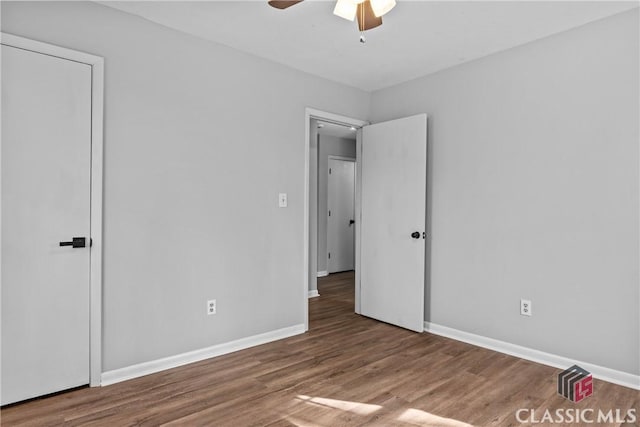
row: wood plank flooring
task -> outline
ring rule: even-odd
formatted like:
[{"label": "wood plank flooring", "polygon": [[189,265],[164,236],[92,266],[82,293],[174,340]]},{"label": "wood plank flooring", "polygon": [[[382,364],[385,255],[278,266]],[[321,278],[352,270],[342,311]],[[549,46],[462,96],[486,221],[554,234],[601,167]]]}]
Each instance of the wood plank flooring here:
[{"label": "wood plank flooring", "polygon": [[[593,395],[574,405],[556,393],[556,376],[559,370],[434,335],[415,333],[353,314],[353,273],[340,273],[321,279],[318,286],[321,297],[310,300],[310,331],[305,334],[106,387],[80,389],[3,408],[0,412],[0,419],[3,426],[225,426],[504,426],[534,425],[530,418],[522,425],[515,417],[519,408],[535,410],[536,420],[541,420],[545,410],[590,409],[607,411],[619,408],[623,414],[633,407],[640,418],[640,392],[596,380]],[[615,422],[594,425],[637,426],[639,422],[627,423]]]}]

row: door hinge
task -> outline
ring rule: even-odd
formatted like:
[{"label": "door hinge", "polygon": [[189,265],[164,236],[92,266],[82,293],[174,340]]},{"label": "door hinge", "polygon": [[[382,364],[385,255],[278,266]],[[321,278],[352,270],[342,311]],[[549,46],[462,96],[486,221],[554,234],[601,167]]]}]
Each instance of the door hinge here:
[{"label": "door hinge", "polygon": [[331,212],[330,209],[328,212],[328,216],[331,216]]},{"label": "door hinge", "polygon": [[330,260],[331,256],[330,251],[328,254],[328,257]]},{"label": "door hinge", "polygon": [[332,174],[332,170],[333,169],[329,168],[329,174]]}]

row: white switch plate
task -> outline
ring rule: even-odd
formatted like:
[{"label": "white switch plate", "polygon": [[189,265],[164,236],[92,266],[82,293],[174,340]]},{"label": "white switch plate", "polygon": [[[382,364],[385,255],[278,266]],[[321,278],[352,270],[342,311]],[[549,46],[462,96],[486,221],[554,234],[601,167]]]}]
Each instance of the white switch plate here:
[{"label": "white switch plate", "polygon": [[287,193],[279,193],[279,207],[282,208],[286,208],[287,206]]}]

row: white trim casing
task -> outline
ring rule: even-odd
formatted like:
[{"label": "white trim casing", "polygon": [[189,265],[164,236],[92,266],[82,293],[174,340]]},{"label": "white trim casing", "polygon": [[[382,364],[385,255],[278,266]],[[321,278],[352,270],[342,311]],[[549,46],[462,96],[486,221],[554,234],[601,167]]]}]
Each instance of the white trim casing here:
[{"label": "white trim casing", "polygon": [[109,371],[103,373],[101,381],[103,386],[109,385],[173,368],[226,354],[300,334],[305,332],[304,325],[300,324],[244,338],[229,342],[208,347],[201,349],[159,359]]},{"label": "white trim casing", "polygon": [[356,162],[356,158],[354,157],[350,157],[334,155],[329,155],[326,157],[330,160],[339,160],[353,162],[355,163]]},{"label": "white trim casing", "polygon": [[321,271],[317,272],[317,276],[318,278],[323,277],[325,277],[329,275],[328,271],[324,270],[325,271]]},{"label": "white trim casing", "polygon": [[310,158],[310,127],[311,113],[308,107],[305,112],[304,156],[304,177],[303,184],[304,188],[303,205],[303,293],[303,317],[304,329],[306,332],[309,328],[308,302],[310,257],[309,245],[310,237],[310,221],[309,219],[310,209],[309,205],[310,201]]},{"label": "white trim casing", "polygon": [[[356,161],[356,175],[355,182],[356,186],[355,191],[355,211],[356,221],[355,225],[356,229],[355,250],[355,293],[354,310],[356,314],[361,314],[361,304],[360,300],[361,290],[361,246],[360,241],[362,217],[361,198],[362,192],[362,162]],[[362,159],[363,133],[363,129],[358,129],[356,135],[356,159]]]},{"label": "white trim casing", "polygon": [[318,292],[318,290],[309,290],[308,293],[308,297],[309,299],[317,297],[321,296],[320,295]]},{"label": "white trim casing", "polygon": [[592,364],[587,362],[579,361],[506,342],[443,326],[424,321],[424,331],[430,333],[492,350],[538,363],[561,369],[565,369],[576,364],[592,373],[593,377],[605,381],[638,390],[640,390],[640,375],[635,375]]},{"label": "white trim casing", "polygon": [[90,334],[91,338],[90,344],[91,364],[90,386],[100,386],[100,380],[102,372],[102,254],[103,172],[103,127],[104,93],[104,63],[101,57],[92,65],[92,118],[99,116],[100,120],[92,119],[92,140],[91,215],[90,224],[92,244],[91,249],[91,276],[90,280],[91,286],[91,300],[90,304],[91,326]]},{"label": "white trim casing", "polygon": [[104,98],[104,59],[97,56],[5,33],[0,33],[0,43],[5,45],[90,65],[92,70],[91,131],[91,189],[90,212],[90,236],[92,243],[90,250],[90,376],[90,386],[99,386],[102,370],[102,215],[103,193],[103,120]]}]

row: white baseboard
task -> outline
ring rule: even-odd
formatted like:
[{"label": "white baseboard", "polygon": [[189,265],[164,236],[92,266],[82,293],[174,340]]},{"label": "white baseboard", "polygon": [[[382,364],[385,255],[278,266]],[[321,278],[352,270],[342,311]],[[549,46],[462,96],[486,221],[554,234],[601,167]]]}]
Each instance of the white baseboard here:
[{"label": "white baseboard", "polygon": [[318,292],[318,290],[309,290],[308,293],[308,298],[312,298],[319,297],[320,295]]},{"label": "white baseboard", "polygon": [[210,358],[226,354],[296,335],[301,334],[305,332],[304,324],[300,324],[289,327],[264,333],[217,345],[160,359],[150,361],[102,373],[101,378],[101,385],[105,386],[154,373]]},{"label": "white baseboard", "polygon": [[424,322],[424,331],[499,352],[553,367],[564,369],[576,364],[592,373],[593,377],[612,383],[638,390],[640,390],[640,375],[635,375],[620,371],[615,370],[586,362],[573,360],[562,356],[544,352],[502,341],[474,334],[428,322]]},{"label": "white baseboard", "polygon": [[317,277],[325,277],[329,275],[328,271],[318,271],[317,273]]}]

